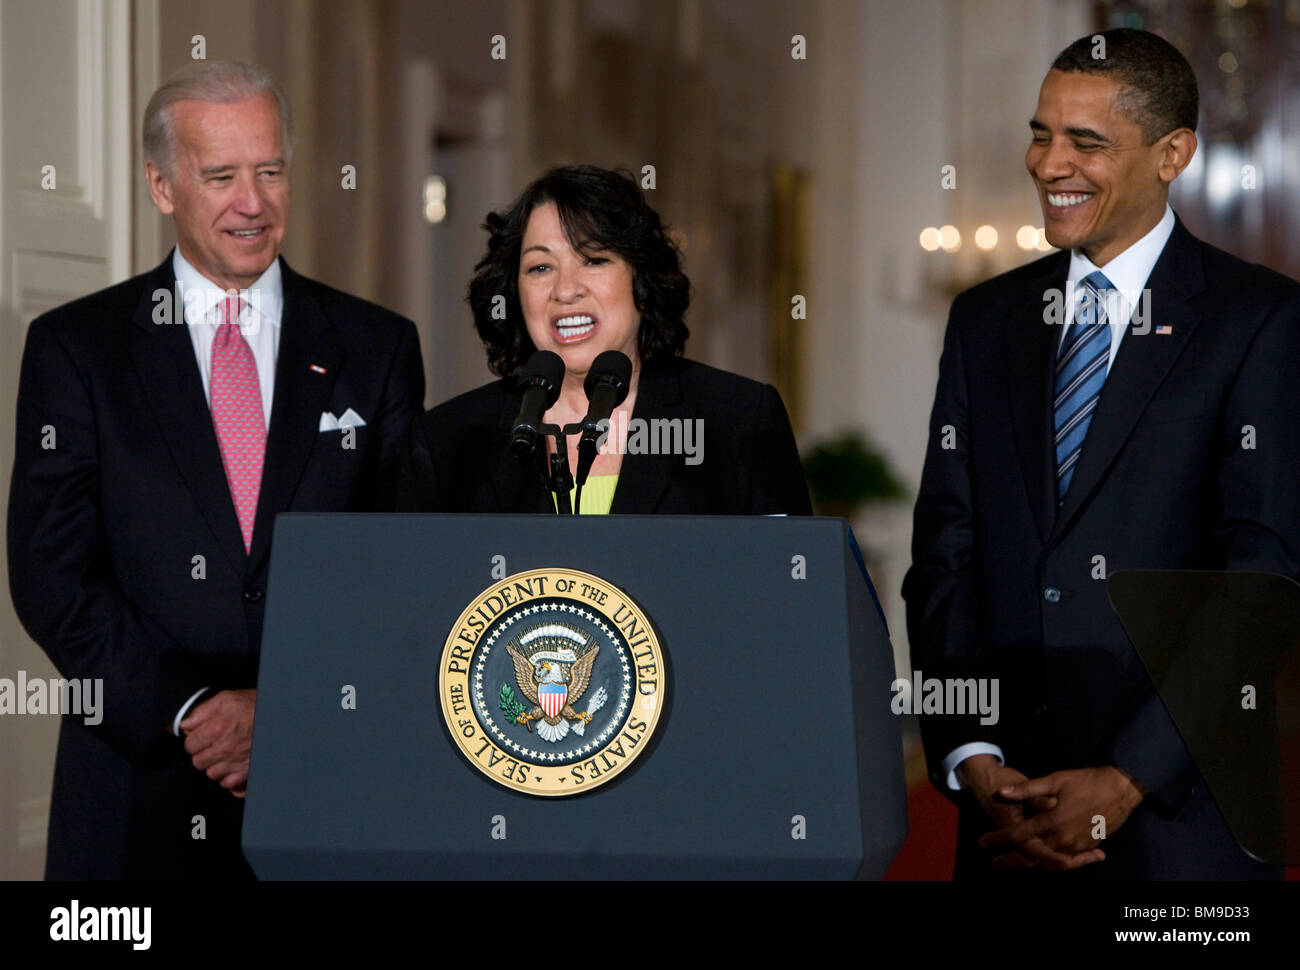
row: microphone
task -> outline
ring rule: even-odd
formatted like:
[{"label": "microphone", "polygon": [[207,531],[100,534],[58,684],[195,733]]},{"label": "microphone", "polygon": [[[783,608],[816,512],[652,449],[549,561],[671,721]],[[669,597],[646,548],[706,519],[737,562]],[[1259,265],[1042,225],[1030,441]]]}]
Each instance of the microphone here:
[{"label": "microphone", "polygon": [[558,399],[565,371],[564,363],[558,354],[550,351],[536,351],[516,377],[523,392],[522,405],[513,426],[511,450],[519,458],[526,459],[534,455],[543,436],[542,426],[545,413]]},{"label": "microphone", "polygon": [[581,433],[578,448],[576,483],[579,487],[585,484],[598,450],[598,442],[614,409],[624,401],[629,393],[632,365],[628,356],[616,350],[609,350],[597,355],[590,368],[583,386],[590,402],[588,412],[580,425]]}]

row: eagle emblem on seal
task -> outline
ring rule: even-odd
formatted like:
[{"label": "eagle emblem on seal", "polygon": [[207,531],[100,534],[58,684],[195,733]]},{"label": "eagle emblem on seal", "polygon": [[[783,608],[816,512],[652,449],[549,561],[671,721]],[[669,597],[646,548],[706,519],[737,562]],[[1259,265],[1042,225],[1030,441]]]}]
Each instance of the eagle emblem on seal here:
[{"label": "eagle emblem on seal", "polygon": [[585,712],[574,707],[588,690],[593,666],[600,647],[590,634],[566,624],[550,622],[537,625],[522,631],[507,643],[506,650],[513,663],[516,684],[523,697],[534,706],[529,710],[514,700],[509,685],[502,685],[501,700],[503,711],[531,732],[535,725],[538,736],[551,743],[559,742],[571,731],[581,736],[597,711],[606,703],[607,694],[603,685],[594,693]]}]

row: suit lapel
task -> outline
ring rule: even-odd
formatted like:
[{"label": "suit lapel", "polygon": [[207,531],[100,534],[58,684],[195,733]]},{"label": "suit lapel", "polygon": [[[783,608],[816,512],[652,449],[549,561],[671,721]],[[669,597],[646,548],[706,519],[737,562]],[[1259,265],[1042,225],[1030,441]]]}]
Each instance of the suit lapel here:
[{"label": "suit lapel", "polygon": [[1007,384],[1013,431],[1026,488],[1040,534],[1045,541],[1050,532],[1055,511],[1055,463],[1052,439],[1053,364],[1060,335],[1060,328],[1044,321],[1045,293],[1052,289],[1064,294],[1069,258],[1068,253],[1061,253],[1058,259],[1046,261],[1043,273],[1027,289],[1024,305],[1008,312],[1003,341],[1003,356],[1008,372]]},{"label": "suit lapel", "polygon": [[[166,260],[147,277],[142,296],[133,317],[129,351],[168,448],[184,480],[218,544],[238,574],[244,574],[246,556],[239,524],[230,494],[191,339],[183,315],[183,304],[178,300],[170,253]],[[172,302],[172,321],[161,324],[153,323],[154,292],[168,291]]]},{"label": "suit lapel", "polygon": [[[681,462],[681,456],[648,454],[643,452],[623,456],[616,488],[609,514],[648,514],[656,511],[668,486],[674,470]],[[632,421],[644,421],[648,430],[655,419],[686,419],[690,416],[680,380],[680,368],[675,360],[658,366],[651,365],[643,367],[638,384],[637,397],[632,416]]]},{"label": "suit lapel", "polygon": [[[1063,533],[1078,516],[1099,485],[1202,318],[1190,299],[1205,288],[1204,268],[1196,242],[1179,220],[1146,285],[1151,294],[1149,318],[1139,327],[1131,321],[1099,397],[1066,498],[1056,518],[1053,536]],[[1169,327],[1169,333],[1156,333],[1156,327]]]},{"label": "suit lapel", "polygon": [[332,326],[306,282],[281,259],[284,301],[270,425],[248,568],[252,573],[268,553],[275,515],[289,509],[312,450],[320,438],[319,423],[321,413],[326,410],[343,357],[334,335]]}]

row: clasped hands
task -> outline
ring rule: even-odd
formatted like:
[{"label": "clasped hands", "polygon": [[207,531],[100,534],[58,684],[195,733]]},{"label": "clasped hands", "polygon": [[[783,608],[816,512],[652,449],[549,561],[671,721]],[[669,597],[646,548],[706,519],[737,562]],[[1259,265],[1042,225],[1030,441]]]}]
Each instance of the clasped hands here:
[{"label": "clasped hands", "polygon": [[981,847],[1007,849],[993,859],[995,868],[1038,868],[1055,871],[1075,870],[1106,858],[1099,839],[1093,837],[1096,815],[1104,819],[1104,834],[1111,835],[1121,827],[1146,793],[1130,775],[1112,765],[1057,771],[1034,780],[985,753],[964,760],[959,769],[962,778],[996,828],[980,838]]},{"label": "clasped hands", "polygon": [[255,689],[222,690],[197,704],[179,725],[185,735],[184,746],[195,768],[239,798],[245,797],[256,693]]}]

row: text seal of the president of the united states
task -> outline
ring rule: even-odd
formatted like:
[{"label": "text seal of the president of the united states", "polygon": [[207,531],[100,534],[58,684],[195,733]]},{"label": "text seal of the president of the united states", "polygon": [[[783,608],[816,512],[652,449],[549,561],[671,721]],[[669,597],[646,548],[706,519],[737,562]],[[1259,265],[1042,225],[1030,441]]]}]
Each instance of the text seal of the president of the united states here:
[{"label": "text seal of the president of the united states", "polygon": [[664,709],[667,688],[664,652],[656,631],[643,609],[615,584],[591,574],[568,569],[546,568],[518,573],[493,583],[467,606],[449,632],[440,660],[439,689],[442,710],[450,735],[471,764],[501,786],[537,796],[569,796],[589,791],[615,778],[646,750]]}]

